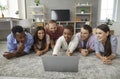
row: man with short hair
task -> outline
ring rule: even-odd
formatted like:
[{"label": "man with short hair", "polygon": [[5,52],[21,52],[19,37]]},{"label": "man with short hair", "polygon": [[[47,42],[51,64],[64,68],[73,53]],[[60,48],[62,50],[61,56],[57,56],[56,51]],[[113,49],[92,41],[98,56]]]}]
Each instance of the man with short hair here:
[{"label": "man with short hair", "polygon": [[62,26],[58,26],[55,20],[50,20],[48,23],[48,24],[45,28],[46,33],[50,36],[51,43],[50,41],[51,45],[52,50],[53,49],[55,45],[56,41],[63,33],[63,27]]},{"label": "man with short hair", "polygon": [[87,56],[88,54],[94,52],[94,42],[95,36],[96,35],[92,34],[92,27],[88,25],[84,25],[83,27],[82,25],[80,32],[75,35],[78,37],[79,41],[78,47],[79,51],[83,56]]},{"label": "man with short hair", "polygon": [[10,59],[10,58],[22,56],[26,54],[30,53],[31,46],[33,45],[33,38],[31,34],[27,32],[24,31],[22,27],[23,26],[15,26],[12,28],[12,32],[7,36],[7,44],[8,52],[5,52],[3,55],[5,58]]}]

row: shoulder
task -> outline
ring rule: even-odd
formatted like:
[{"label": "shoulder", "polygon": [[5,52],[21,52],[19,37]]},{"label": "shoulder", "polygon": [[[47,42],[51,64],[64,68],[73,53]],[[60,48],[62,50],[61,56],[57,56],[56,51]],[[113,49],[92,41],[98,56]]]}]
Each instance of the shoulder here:
[{"label": "shoulder", "polygon": [[77,39],[81,39],[81,33],[79,32],[80,33],[76,33],[75,36],[79,38]]},{"label": "shoulder", "polygon": [[33,37],[30,33],[26,32],[25,31],[26,38],[29,39],[33,39]]},{"label": "shoulder", "polygon": [[117,42],[117,37],[113,35],[111,35],[110,39],[112,44],[112,42]]},{"label": "shoulder", "polygon": [[13,35],[13,33],[11,33],[7,36],[7,40],[10,39],[15,39]]},{"label": "shoulder", "polygon": [[93,34],[89,37],[89,39],[93,39],[93,40],[98,38],[95,36],[97,35]]},{"label": "shoulder", "polygon": [[76,36],[80,36],[80,32],[75,34]]},{"label": "shoulder", "polygon": [[59,37],[58,40],[62,41],[63,39],[64,41],[64,36],[63,35]]}]

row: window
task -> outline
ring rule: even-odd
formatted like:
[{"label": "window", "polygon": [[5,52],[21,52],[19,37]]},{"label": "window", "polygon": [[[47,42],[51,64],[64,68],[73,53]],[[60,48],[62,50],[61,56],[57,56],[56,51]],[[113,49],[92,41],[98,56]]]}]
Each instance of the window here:
[{"label": "window", "polygon": [[[0,0],[0,5],[7,8],[6,10],[2,11],[3,12],[5,17],[9,17],[18,18],[18,0]],[[1,11],[0,13],[1,15]],[[13,5],[13,3],[14,3],[14,4]]]},{"label": "window", "polygon": [[118,4],[117,0],[101,0],[101,9],[100,16],[100,20],[104,20],[109,19],[116,20],[117,8],[117,2]]}]

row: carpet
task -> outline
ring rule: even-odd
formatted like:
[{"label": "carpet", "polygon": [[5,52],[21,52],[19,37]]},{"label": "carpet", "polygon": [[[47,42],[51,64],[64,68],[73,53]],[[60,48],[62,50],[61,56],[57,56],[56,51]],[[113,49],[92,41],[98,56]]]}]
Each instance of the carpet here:
[{"label": "carpet", "polygon": [[[43,65],[42,63],[41,56],[38,56],[34,53],[29,54],[21,57],[15,58],[9,60],[5,59],[2,55],[4,51],[7,51],[6,47],[6,43],[2,42],[0,42],[0,77],[1,75],[0,79],[2,79],[2,75],[4,77],[18,77],[18,79],[36,78],[39,79],[120,79],[120,55],[116,56],[118,57],[112,61],[112,65],[106,65],[101,62],[95,55],[94,53],[89,55],[90,56],[84,57],[79,54],[81,53],[75,52],[74,56],[75,55],[79,56],[79,72],[49,72],[44,71]],[[44,55],[50,55],[52,54],[52,50],[50,50]]]}]

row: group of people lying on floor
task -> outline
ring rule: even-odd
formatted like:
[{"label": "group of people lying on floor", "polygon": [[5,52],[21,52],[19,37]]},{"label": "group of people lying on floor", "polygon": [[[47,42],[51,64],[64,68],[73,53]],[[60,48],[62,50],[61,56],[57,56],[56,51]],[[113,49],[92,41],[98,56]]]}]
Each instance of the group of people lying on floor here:
[{"label": "group of people lying on floor", "polygon": [[30,49],[33,48],[36,54],[40,56],[44,54],[51,48],[53,49],[53,51],[52,55],[55,56],[59,55],[61,49],[63,49],[65,51],[66,55],[71,56],[73,55],[75,50],[80,52],[82,56],[87,56],[91,53],[95,53],[98,58],[101,59],[104,64],[111,64],[111,61],[116,57],[117,43],[117,38],[113,35],[110,34],[110,30],[108,26],[106,24],[102,24],[96,27],[95,34],[92,31],[92,27],[88,25],[85,25],[81,27],[80,32],[74,34],[74,27],[70,25],[64,26],[58,26],[55,20],[50,20],[47,26],[43,27],[36,27],[35,32],[33,36],[29,33],[24,31],[22,27],[22,26],[17,25],[12,28],[11,32],[7,37],[7,44],[8,52],[4,52],[3,56],[8,59],[15,57],[19,57],[27,54],[30,53]]}]

